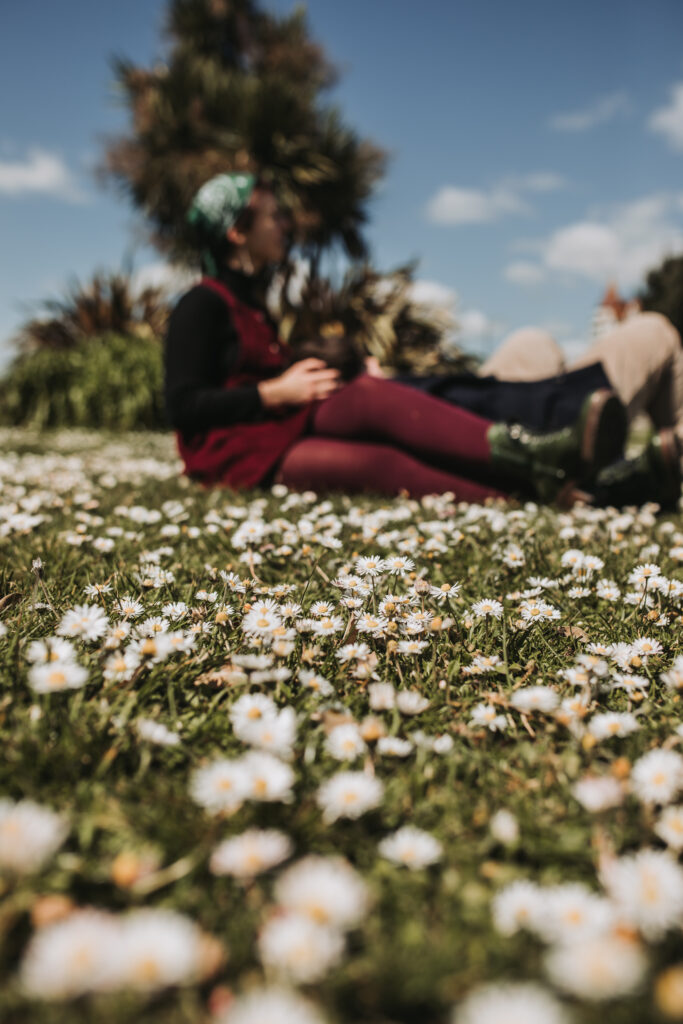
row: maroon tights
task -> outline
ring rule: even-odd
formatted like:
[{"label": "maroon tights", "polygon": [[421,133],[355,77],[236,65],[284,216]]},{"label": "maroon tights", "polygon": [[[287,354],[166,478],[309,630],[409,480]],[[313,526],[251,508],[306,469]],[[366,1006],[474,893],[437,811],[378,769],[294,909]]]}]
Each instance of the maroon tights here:
[{"label": "maroon tights", "polygon": [[492,422],[407,385],[363,374],[314,407],[310,428],[311,433],[293,444],[282,459],[275,479],[293,489],[362,491],[393,495],[405,489],[412,497],[453,490],[458,500],[478,502],[488,497],[506,497],[501,490],[452,472],[450,464],[466,475],[468,468],[485,466],[491,461],[487,433]]}]

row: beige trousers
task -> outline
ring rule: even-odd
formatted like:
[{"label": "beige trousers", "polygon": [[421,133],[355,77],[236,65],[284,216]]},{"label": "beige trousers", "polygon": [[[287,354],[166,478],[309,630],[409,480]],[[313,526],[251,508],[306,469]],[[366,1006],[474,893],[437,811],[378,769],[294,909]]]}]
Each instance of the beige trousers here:
[{"label": "beige trousers", "polygon": [[683,445],[683,350],[679,333],[666,316],[653,312],[643,312],[621,323],[595,341],[580,358],[567,365],[562,350],[550,333],[539,328],[521,328],[510,334],[479,370],[480,376],[491,375],[503,380],[516,381],[538,380],[601,361],[607,377],[626,409],[629,422],[640,413],[648,413],[656,428],[673,426]]}]

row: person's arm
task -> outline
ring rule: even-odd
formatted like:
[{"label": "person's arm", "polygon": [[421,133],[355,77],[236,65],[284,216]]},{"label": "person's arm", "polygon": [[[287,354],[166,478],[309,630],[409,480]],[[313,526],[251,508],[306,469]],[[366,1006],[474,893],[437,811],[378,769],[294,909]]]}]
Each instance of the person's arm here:
[{"label": "person's arm", "polygon": [[257,384],[225,388],[220,385],[237,360],[239,344],[230,309],[221,298],[199,285],[181,298],[171,314],[165,340],[165,395],[167,419],[172,427],[189,436],[209,429],[262,418],[264,408]]}]

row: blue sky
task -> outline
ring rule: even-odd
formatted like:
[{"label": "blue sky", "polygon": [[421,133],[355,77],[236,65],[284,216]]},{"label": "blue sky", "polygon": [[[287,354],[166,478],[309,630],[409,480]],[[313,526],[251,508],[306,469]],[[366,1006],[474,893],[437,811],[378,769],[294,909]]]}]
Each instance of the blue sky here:
[{"label": "blue sky", "polygon": [[[369,208],[368,236],[375,265],[385,270],[417,257],[421,294],[452,305],[469,348],[486,352],[510,330],[528,323],[549,327],[571,352],[589,336],[591,314],[610,277],[629,295],[641,284],[645,271],[669,252],[683,252],[683,5],[677,0],[549,3],[538,0],[343,0],[309,0],[309,26],[342,73],[330,95],[353,126],[391,152],[387,174]],[[125,131],[127,115],[114,93],[109,58],[117,53],[145,65],[163,57],[162,26],[166,0],[119,0],[112,5],[85,0],[26,0],[3,5],[0,61],[0,364],[10,356],[9,334],[48,297],[58,297],[73,275],[85,280],[96,268],[118,268],[129,254],[136,268],[152,276],[160,256],[142,243],[139,220],[123,198],[96,185],[91,170],[101,154],[103,137]],[[290,0],[266,0],[263,6],[282,14],[294,8]]]}]

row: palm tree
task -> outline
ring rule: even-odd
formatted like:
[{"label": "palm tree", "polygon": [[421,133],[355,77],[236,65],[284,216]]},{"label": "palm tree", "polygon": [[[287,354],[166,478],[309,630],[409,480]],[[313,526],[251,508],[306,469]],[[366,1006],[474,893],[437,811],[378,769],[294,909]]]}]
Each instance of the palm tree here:
[{"label": "palm tree", "polygon": [[170,0],[166,29],[170,44],[167,62],[148,69],[137,67],[123,57],[113,59],[117,87],[133,121],[128,135],[107,141],[99,179],[116,184],[146,217],[153,242],[174,259],[190,259],[194,249],[184,218],[193,194],[206,179],[225,170],[256,170],[268,177],[293,216],[295,240],[317,267],[323,249],[339,243],[352,260],[368,255],[363,230],[367,218],[365,206],[385,166],[385,153],[371,141],[359,139],[335,107],[323,103],[320,96],[336,81],[336,73],[320,46],[309,38],[303,9],[281,19],[260,10],[253,0]]},{"label": "palm tree", "polygon": [[108,332],[134,338],[160,338],[164,331],[169,311],[168,301],[162,288],[150,286],[138,290],[127,272],[111,272],[97,271],[88,282],[82,283],[73,278],[64,298],[47,300],[44,304],[45,315],[33,317],[21,327],[15,340],[20,350],[27,352],[40,348],[69,349],[86,338],[99,337]]}]

